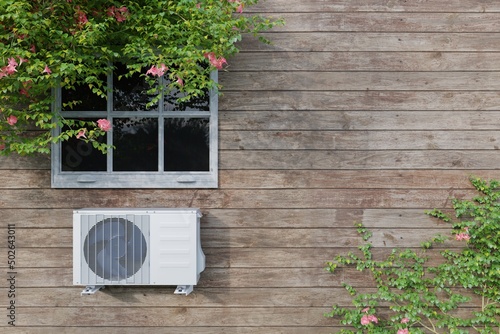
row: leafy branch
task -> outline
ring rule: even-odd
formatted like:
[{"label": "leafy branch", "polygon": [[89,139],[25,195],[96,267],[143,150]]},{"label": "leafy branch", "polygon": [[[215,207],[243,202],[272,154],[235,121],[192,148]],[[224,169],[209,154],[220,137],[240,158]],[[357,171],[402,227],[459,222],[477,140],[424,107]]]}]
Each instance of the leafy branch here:
[{"label": "leafy branch", "polygon": [[[437,236],[431,240],[423,243],[420,251],[409,249],[393,249],[385,260],[373,260],[370,243],[359,247],[363,256],[358,256],[352,253],[337,256],[333,261],[327,263],[327,270],[335,274],[338,269],[353,267],[361,271],[369,271],[374,281],[377,291],[373,293],[360,293],[350,284],[344,282],[344,286],[352,298],[353,309],[334,305],[332,311],[325,316],[340,318],[340,323],[352,327],[357,331],[342,329],[339,333],[395,333],[399,334],[428,332],[435,333],[469,333],[470,328],[479,333],[494,333],[500,330],[500,293],[498,289],[500,278],[500,255],[497,251],[500,244],[500,223],[499,182],[494,180],[488,182],[475,177],[470,180],[479,194],[471,200],[454,199],[452,203],[455,214],[455,218],[433,209],[428,214],[450,224],[455,242],[461,242],[462,247],[459,251],[451,250],[440,251],[441,256],[439,264],[431,266],[426,252],[436,244],[446,241],[449,237]],[[478,303],[473,303],[471,293],[479,296],[481,300],[480,309],[463,314],[468,306],[476,307]],[[355,226],[365,242],[368,230],[360,223]]]}]

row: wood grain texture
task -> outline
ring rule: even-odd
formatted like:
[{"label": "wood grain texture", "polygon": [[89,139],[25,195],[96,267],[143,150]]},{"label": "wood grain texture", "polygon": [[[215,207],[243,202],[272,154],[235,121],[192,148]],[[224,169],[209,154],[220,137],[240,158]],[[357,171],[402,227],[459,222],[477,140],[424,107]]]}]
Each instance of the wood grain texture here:
[{"label": "wood grain texture", "polygon": [[500,12],[500,5],[495,1],[488,0],[484,1],[470,0],[448,0],[445,5],[439,0],[414,1],[396,0],[338,0],[334,1],[310,0],[306,2],[299,0],[264,0],[255,5],[245,9],[249,12],[265,13],[304,12],[316,13],[321,12],[405,12],[424,12],[428,13],[451,12],[475,12],[479,13],[492,12]]},{"label": "wood grain texture", "polygon": [[498,151],[474,150],[469,151],[459,150],[384,150],[362,151],[324,150],[276,150],[272,151],[266,150],[232,150],[220,152],[221,159],[219,165],[221,169],[236,169],[305,170],[345,169],[354,170],[372,170],[388,169],[399,170],[404,169],[467,170],[476,169],[495,170],[500,164],[500,155]]},{"label": "wood grain texture", "polygon": [[233,110],[238,111],[266,111],[270,110],[279,111],[343,111],[362,110],[366,112],[377,111],[463,111],[496,111],[500,105],[500,92],[466,91],[461,92],[448,91],[336,91],[332,90],[316,91],[307,91],[303,90],[297,91],[241,91],[237,92],[231,91],[224,92],[219,101],[219,106],[221,111]]},{"label": "wood grain texture", "polygon": [[500,60],[497,52],[458,52],[454,51],[446,52],[439,51],[429,52],[418,51],[410,52],[389,51],[385,52],[370,52],[358,51],[354,52],[342,51],[314,52],[260,52],[242,51],[230,59],[229,73],[237,71],[254,71],[258,72],[277,71],[373,71],[397,71],[401,72],[416,71],[500,71]]},{"label": "wood grain texture", "polygon": [[[425,228],[439,226],[444,224],[425,214],[423,209],[389,208],[385,209],[379,208],[370,209],[352,208],[348,209],[310,208],[303,209],[295,208],[253,208],[231,209],[202,208],[201,229],[215,228],[220,229],[247,228],[338,228],[354,227],[354,222],[362,221],[365,226],[380,228],[385,227],[390,228],[408,226],[421,226]],[[52,209],[48,208],[36,209],[26,209],[0,209],[0,216],[10,223],[16,224],[16,229],[31,229],[35,234],[38,229],[72,229],[72,209]],[[444,189],[450,189],[449,185],[444,187]]]},{"label": "wood grain texture", "polygon": [[455,130],[464,131],[473,130],[477,131],[496,130],[500,127],[500,113],[496,111],[488,111],[472,110],[462,111],[458,110],[452,111],[439,110],[433,111],[419,111],[386,110],[374,111],[360,110],[356,111],[334,110],[323,111],[319,110],[253,111],[241,111],[229,110],[221,113],[219,125],[221,136],[228,130],[238,131],[247,130],[313,131],[336,130],[405,130],[412,131],[416,130],[451,131]]},{"label": "wood grain texture", "polygon": [[[239,247],[248,248],[252,247],[263,248],[277,248],[296,247],[303,248],[356,247],[360,242],[360,237],[354,228],[342,228],[301,229],[297,228],[291,229],[257,229],[210,229],[206,228],[200,232],[204,247],[213,247],[232,248]],[[421,241],[430,239],[436,234],[450,231],[447,225],[440,229],[423,228],[391,229],[372,229],[373,235],[371,241],[374,247],[419,247]],[[72,246],[72,229],[38,229],[34,231],[29,229],[19,229],[16,233],[18,241],[17,246],[22,253],[22,247],[47,248],[53,247],[58,248]],[[1,231],[0,236],[6,240],[6,232]],[[444,245],[452,246],[452,243]],[[415,234],[416,229],[419,233]]]},{"label": "wood grain texture", "polygon": [[[219,247],[213,242],[204,239],[202,244],[206,259],[206,268],[213,268],[324,268],[327,261],[333,260],[335,256],[351,252],[362,255],[357,248],[363,244],[359,235],[351,244],[333,242],[323,247],[310,247],[294,246],[278,248],[262,247],[253,244],[247,247]],[[19,248],[16,254],[20,270],[39,268],[72,268],[72,247],[47,247],[45,248]],[[429,259],[428,265],[436,265],[443,259],[439,252],[444,248],[452,250],[459,250],[460,243],[449,243],[443,246],[439,245],[437,248],[426,252]],[[403,246],[388,242],[382,247],[376,247],[372,249],[373,259],[384,259],[389,256],[393,248],[398,248]],[[443,235],[447,235],[450,230],[433,230],[435,234],[439,232]],[[421,251],[420,246],[413,241],[415,251]],[[423,229],[419,227],[411,230],[418,233]],[[424,233],[421,238],[427,237],[432,233]],[[7,270],[6,264],[0,266]],[[341,232],[338,237],[343,237]],[[377,236],[379,242],[381,237]],[[391,233],[392,238],[395,234]]]},{"label": "wood grain texture", "polygon": [[221,190],[217,191],[205,190],[194,191],[188,190],[164,191],[134,190],[119,192],[123,195],[118,198],[112,197],[112,191],[94,190],[81,190],[78,197],[72,198],[72,190],[55,191],[51,190],[26,190],[0,190],[0,209],[38,209],[51,208],[55,209],[89,207],[116,207],[120,208],[139,207],[191,207],[214,208],[261,208],[361,208],[419,208],[446,207],[450,197],[462,198],[466,196],[472,196],[476,193],[469,190],[455,189],[445,190],[381,189],[285,189]]},{"label": "wood grain texture", "polygon": [[[254,7],[245,7],[244,12],[284,18],[287,24],[263,34],[272,44],[262,44],[247,35],[238,44],[242,52],[228,59],[229,66],[219,74],[223,87],[219,102],[219,189],[50,189],[50,157],[0,157],[0,240],[6,240],[6,223],[16,224],[18,326],[8,333],[91,333],[279,334],[325,334],[347,328],[322,315],[334,304],[350,306],[350,297],[341,285],[347,281],[363,291],[373,291],[374,285],[369,276],[352,268],[341,268],[331,275],[324,270],[325,262],[350,251],[360,254],[358,247],[364,243],[353,224],[358,221],[373,232],[374,259],[385,258],[393,248],[404,247],[420,250],[419,243],[439,233],[450,236],[450,225],[427,216],[424,211],[436,207],[450,211],[451,198],[470,198],[476,194],[468,180],[470,176],[500,179],[499,133],[500,125],[500,45],[498,41],[500,2],[489,0],[337,0],[264,0]],[[184,298],[172,294],[174,287],[110,287],[92,296],[80,297],[81,286],[72,286],[72,210],[84,207],[198,207],[202,210],[201,237],[207,265],[192,295]],[[431,264],[440,263],[440,247],[427,252]],[[459,250],[463,244],[450,239],[443,247]],[[4,308],[8,302],[6,293],[0,293],[0,303]],[[466,314],[472,309],[462,308],[457,314]],[[481,304],[476,297],[470,306]],[[0,244],[0,251],[6,252],[6,245]]]},{"label": "wood grain texture", "polygon": [[[308,326],[302,327],[298,326],[296,327],[280,326],[266,327],[262,325],[248,327],[244,326],[228,326],[224,327],[216,326],[197,326],[183,327],[179,326],[157,327],[141,327],[140,332],[146,334],[157,334],[160,329],[162,334],[177,334],[181,333],[200,334],[253,334],[257,333],[276,334],[331,334],[332,330],[331,326],[324,327]],[[90,332],[97,334],[137,334],[138,327],[127,327],[123,326],[117,327],[105,327],[107,326],[96,327],[78,326],[80,327],[61,326],[57,327],[49,326],[38,327],[26,326],[24,327],[18,326],[14,328],[9,328],[9,333],[20,334],[41,334],[61,332],[68,334],[86,334]]]},{"label": "wood grain texture", "polygon": [[486,32],[468,33],[446,32],[438,33],[406,32],[290,32],[268,32],[260,34],[271,41],[271,45],[260,43],[257,39],[247,35],[240,45],[242,51],[254,51],[277,52],[291,51],[310,52],[362,51],[383,52],[392,52],[396,51],[413,52],[496,52],[500,50],[500,46],[495,33]]},{"label": "wood grain texture", "polygon": [[354,130],[344,131],[302,131],[220,131],[220,149],[225,150],[345,150],[443,150],[500,150],[500,133],[496,131],[378,131],[358,131]]},{"label": "wood grain texture", "polygon": [[497,32],[500,28],[500,13],[420,13],[389,12],[385,13],[377,12],[318,12],[313,15],[307,13],[282,13],[278,16],[265,15],[269,17],[278,17],[284,20],[287,24],[276,27],[272,32],[370,32],[441,32]]},{"label": "wood grain texture", "polygon": [[276,71],[267,73],[253,72],[239,72],[235,75],[220,74],[220,81],[227,91],[253,90],[262,91],[270,91],[274,90],[285,91],[324,91],[326,87],[330,87],[334,91],[444,91],[497,91],[500,87],[500,72],[439,72],[435,71],[431,73],[423,72],[405,72],[403,76],[400,72],[343,72]]}]

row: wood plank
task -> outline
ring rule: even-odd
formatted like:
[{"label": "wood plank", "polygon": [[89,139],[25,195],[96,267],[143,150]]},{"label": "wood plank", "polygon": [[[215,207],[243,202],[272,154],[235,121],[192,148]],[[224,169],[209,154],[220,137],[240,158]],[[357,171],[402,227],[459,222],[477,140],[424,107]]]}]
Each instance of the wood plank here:
[{"label": "wood plank", "polygon": [[230,111],[221,112],[219,116],[219,128],[221,134],[229,130],[293,130],[297,131],[320,130],[438,130],[457,130],[464,131],[471,130],[497,130],[500,126],[500,114],[496,111],[476,111],[472,110],[464,111],[393,111],[389,110],[383,111],[305,111]]},{"label": "wood plank", "polygon": [[430,150],[400,151],[384,150],[362,151],[337,151],[333,150],[297,151],[277,150],[273,151],[261,150],[250,151],[233,150],[220,152],[220,169],[255,169],[298,170],[302,169],[319,170],[341,169],[360,170],[368,170],[391,169],[395,170],[408,169],[430,169],[443,170],[447,169],[460,170],[482,169],[491,170],[496,169],[500,164],[500,156],[494,151],[484,151]]},{"label": "wood plank", "polygon": [[500,12],[500,4],[495,1],[457,0],[447,0],[445,4],[441,0],[411,1],[397,0],[393,1],[381,0],[338,0],[334,1],[312,0],[305,1],[297,0],[262,0],[256,5],[245,8],[245,12],[269,13],[300,12],[427,12],[431,13],[436,12],[476,12],[480,13],[489,12]]},{"label": "wood plank", "polygon": [[[266,327],[262,323],[261,325],[249,327],[240,326],[234,327],[206,326],[198,327],[194,326],[186,327],[171,326],[167,327],[141,327],[140,332],[146,334],[157,334],[159,330],[163,334],[177,334],[181,333],[186,334],[253,334],[257,333],[276,334],[302,334],[306,333],[311,334],[331,334],[333,327],[317,327],[313,326],[301,327],[294,327],[280,326]],[[127,327],[123,326],[117,327],[89,327],[85,326],[73,327],[64,326],[56,327],[52,326],[34,327],[23,327],[17,326],[13,328],[9,328],[9,333],[18,334],[42,334],[62,332],[66,334],[86,334],[90,333],[99,334],[137,334],[137,327]]]},{"label": "wood plank", "polygon": [[[10,188],[14,189],[19,188],[50,188],[50,171],[46,170],[23,170],[17,169],[1,170],[0,168],[0,188],[5,189]],[[34,160],[38,158],[33,157]]]},{"label": "wood plank", "polygon": [[291,71],[253,72],[242,72],[228,74],[223,72],[219,76],[221,84],[226,92],[244,90],[268,91],[272,90],[289,91],[363,91],[367,90],[374,91],[431,91],[435,90],[442,91],[496,91],[500,89],[500,72],[403,72],[355,72],[327,72]]},{"label": "wood plank", "polygon": [[446,190],[433,190],[421,189],[417,190],[383,189],[285,189],[218,190],[216,191],[204,190],[195,191],[189,190],[126,190],[115,192],[111,190],[92,189],[78,190],[78,197],[74,197],[74,190],[24,190],[10,190],[0,190],[0,208],[5,209],[54,208],[59,209],[77,207],[166,207],[186,207],[215,208],[282,208],[398,208],[441,208],[449,206],[449,197],[470,198],[476,193],[469,190],[454,189]]},{"label": "wood plank", "polygon": [[[238,288],[247,289],[274,288],[278,289],[287,288],[295,289],[310,288],[343,288],[342,284],[347,281],[358,288],[373,288],[373,280],[367,272],[361,272],[354,268],[338,268],[334,274],[328,273],[324,268],[225,268],[221,269],[215,268],[208,268],[200,274],[200,280],[194,290],[209,288],[220,288],[231,289]],[[72,287],[72,268],[58,268],[56,272],[53,268],[38,268],[36,269],[25,269],[19,270],[17,276],[17,289],[21,290],[27,288],[55,288]],[[175,290],[175,286],[157,286],[158,291],[162,290],[169,294]],[[79,292],[84,288],[80,285]],[[74,298],[80,298],[79,294]]]},{"label": "wood plank", "polygon": [[274,71],[322,71],[326,70],[331,71],[451,71],[500,71],[500,60],[497,52],[418,52],[399,52],[395,51],[385,52],[290,52],[249,52],[243,51],[230,58],[231,65],[228,74],[237,76],[239,71],[255,71],[259,72]]},{"label": "wood plank", "polygon": [[[366,227],[387,228],[410,226],[432,227],[441,224],[439,221],[425,214],[423,209],[388,208],[384,209],[363,209],[359,208],[345,209],[300,209],[296,208],[270,209],[249,208],[245,209],[226,209],[202,208],[201,229],[212,228],[222,229],[243,228],[337,228],[341,227],[345,228],[354,226],[354,222],[362,222]],[[50,229],[72,228],[72,210],[64,209],[28,209],[0,209],[0,216],[4,218],[6,222],[16,224],[16,229],[31,229],[34,234],[39,228]],[[470,184],[464,183],[463,189],[471,189]],[[462,188],[459,183],[453,185],[456,190]],[[449,185],[443,184],[443,189],[450,189]],[[452,206],[449,202],[447,207]]]},{"label": "wood plank", "polygon": [[[341,282],[341,275],[331,275],[322,268],[207,268],[200,274],[200,280],[195,290],[202,287],[205,288],[260,288],[264,287],[273,288],[288,288],[342,287]],[[22,268],[17,270],[17,275],[16,288],[61,287],[66,287],[73,286],[72,268]],[[172,287],[157,287],[160,288],[165,288],[168,293],[174,292]]]},{"label": "wood plank", "polygon": [[[228,248],[210,247],[210,243],[202,238],[202,247],[206,257],[206,268],[324,268],[326,261],[332,260],[336,256],[350,252],[359,253],[357,246],[363,244],[360,236],[351,247],[338,245],[332,240],[331,247],[303,248],[286,247],[282,248],[259,248],[252,246],[248,248],[234,247]],[[72,248],[62,248],[48,247],[46,248],[18,248],[16,255],[16,263],[20,266],[20,270],[27,268],[71,268],[73,264]],[[443,248],[438,248],[426,252],[430,260],[429,265],[443,262],[440,253]],[[392,247],[372,248],[374,259],[384,259],[391,253]],[[446,245],[449,250],[459,250],[463,243],[455,243],[451,242]],[[413,248],[417,251],[422,251],[416,244]],[[441,231],[441,235],[447,235],[449,231]],[[7,270],[6,264],[0,266]],[[419,228],[413,230],[419,232]]]},{"label": "wood plank", "polygon": [[21,170],[26,169],[39,169],[50,170],[50,155],[46,155],[38,154],[30,156],[20,156],[16,154],[13,154],[9,156],[4,156],[0,155],[0,170],[9,169],[17,169]]},{"label": "wood plank", "polygon": [[54,209],[42,208],[40,209],[30,208],[24,209],[0,209],[0,216],[5,223],[15,224],[16,228],[72,228],[72,209]]},{"label": "wood plank", "polygon": [[[196,287],[189,298],[180,298],[172,293],[172,289],[161,287],[133,286],[108,286],[95,295],[80,297],[81,287],[41,288],[19,288],[16,303],[20,308],[31,307],[50,307],[56,305],[60,307],[126,307],[130,306],[141,307],[197,307],[201,305],[207,307],[330,307],[334,301],[340,305],[350,305],[351,297],[344,288],[237,288],[230,289],[220,288],[208,288]],[[0,303],[5,306],[6,297],[1,296]]]},{"label": "wood plank", "polygon": [[496,170],[365,170],[361,173],[356,170],[222,170],[219,175],[220,189],[263,188],[278,188],[282,189],[291,188],[347,188],[351,189],[360,188],[381,188],[404,189],[410,188],[414,189],[427,188],[470,188],[469,177],[476,176],[485,179],[500,179],[500,171]]},{"label": "wood plank", "polygon": [[496,33],[483,32],[473,33],[451,33],[393,32],[275,32],[266,32],[261,35],[271,41],[271,45],[262,43],[252,36],[245,36],[242,42],[238,44],[242,51],[263,51],[272,52],[295,51],[307,52],[330,51],[368,51],[385,52],[389,51],[410,52],[429,52],[436,51],[447,52],[495,52],[500,50],[500,45],[497,41]]},{"label": "wood plank", "polygon": [[459,13],[455,12],[447,13],[427,13],[416,12],[412,13],[400,12],[300,12],[290,13],[282,12],[272,17],[279,17],[285,21],[285,25],[274,27],[272,32],[403,32],[428,32],[432,33],[439,32],[497,32],[500,28],[500,13]]},{"label": "wood plank", "polygon": [[[284,307],[262,308],[206,308],[202,307],[190,308],[121,307],[113,308],[88,307],[74,308],[50,307],[42,308],[36,307],[32,308],[20,308],[16,313],[17,317],[16,326],[94,326],[98,327],[105,326],[112,326],[119,327],[125,324],[139,328],[145,327],[194,326],[223,326],[227,327],[238,326],[253,326],[263,324],[270,326],[328,326],[332,321],[323,317],[323,313],[328,312],[330,308],[326,307],[308,307],[292,308]],[[6,326],[5,321],[1,326]]]},{"label": "wood plank", "polygon": [[[298,228],[288,229],[274,229],[268,228],[264,229],[254,228],[223,229],[207,228],[200,231],[203,242],[203,247],[261,247],[265,248],[302,247],[316,248],[327,247],[342,247],[359,246],[361,238],[354,227],[347,228],[312,228],[302,229]],[[450,232],[450,226],[442,224],[432,228],[424,228],[412,227],[404,229],[372,229],[373,235],[371,241],[375,247],[399,247],[403,246],[414,247],[419,247],[421,241],[430,239],[435,235],[439,233],[445,234]],[[32,229],[16,229],[16,245],[21,253],[23,248],[51,248],[72,247],[72,229],[37,229],[35,234]],[[7,231],[3,228],[0,232],[0,237],[7,241]],[[453,242],[445,245],[454,246]],[[414,232],[418,230],[418,235]]]},{"label": "wood plank", "polygon": [[319,110],[326,111],[330,110],[341,111],[364,110],[365,112],[372,111],[440,111],[496,111],[500,105],[500,92],[484,92],[474,91],[470,92],[414,91],[389,91],[385,92],[367,91],[326,91],[322,92],[316,91],[242,91],[238,92],[232,91],[224,92],[219,101],[219,107],[221,111],[258,111],[262,110],[287,111],[308,111]]},{"label": "wood plank", "polygon": [[225,150],[347,150],[445,150],[500,150],[500,133],[496,131],[412,131],[406,130],[378,131],[374,130],[366,131],[349,130],[345,131],[290,131],[285,130],[281,131],[220,131],[220,149]]},{"label": "wood plank", "polygon": [[[218,288],[205,288],[197,287],[188,298],[180,298],[167,289],[160,287],[109,286],[95,295],[80,297],[81,287],[55,288],[22,288],[18,290],[17,305],[22,308],[31,307],[51,307],[55,305],[59,307],[125,307],[130,306],[139,307],[198,307],[202,305],[207,308],[212,307],[329,307],[335,304],[348,307],[352,305],[352,296],[343,288],[243,288],[234,288],[230,289]],[[472,304],[480,304],[479,297],[467,292],[463,293],[473,298]],[[376,288],[360,288],[358,292],[367,293],[375,292]],[[6,305],[2,299],[2,305]]]}]

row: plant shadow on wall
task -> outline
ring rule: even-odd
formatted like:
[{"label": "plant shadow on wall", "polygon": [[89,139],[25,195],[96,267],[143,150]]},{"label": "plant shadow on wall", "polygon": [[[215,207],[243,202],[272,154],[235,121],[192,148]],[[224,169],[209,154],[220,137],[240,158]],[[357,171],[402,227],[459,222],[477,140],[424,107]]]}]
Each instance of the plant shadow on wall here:
[{"label": "plant shadow on wall", "polygon": [[[500,196],[499,181],[485,181],[474,177],[471,181],[479,195],[470,200],[452,199],[455,218],[436,209],[427,213],[451,225],[453,241],[464,245],[456,250],[441,250],[437,265],[431,264],[426,251],[438,243],[442,243],[450,237],[438,235],[431,240],[422,243],[420,252],[410,249],[394,249],[385,260],[374,260],[371,250],[371,242],[359,247],[359,255],[351,252],[346,255],[339,255],[332,261],[327,263],[327,270],[335,274],[337,270],[355,268],[360,271],[370,273],[376,287],[371,293],[362,293],[347,282],[342,284],[352,297],[353,307],[346,308],[335,305],[332,311],[324,316],[339,318],[341,324],[351,329],[341,329],[339,333],[395,333],[399,334],[414,333],[498,333],[500,324],[500,253],[498,249],[500,245]],[[370,239],[372,233],[361,224],[357,224],[358,231],[366,242]]]},{"label": "plant shadow on wall", "polygon": [[[131,78],[139,77],[145,79],[149,99],[145,100],[141,110],[148,110],[159,101],[161,95],[176,96],[179,104],[188,101],[195,101],[212,90],[216,91],[221,87],[209,74],[229,66],[227,58],[239,51],[236,44],[244,34],[254,35],[264,42],[268,42],[259,33],[284,22],[257,15],[242,14],[247,6],[255,5],[260,0],[126,0],[120,1],[98,0],[0,0],[0,154],[6,155],[15,152],[19,154],[50,153],[50,143],[75,139],[88,143],[105,153],[109,147],[100,138],[111,129],[110,119],[93,120],[71,119],[64,116],[64,111],[83,111],[81,117],[88,117],[88,112],[94,110],[96,100],[105,103],[111,89],[106,79],[108,73],[116,70],[117,64],[123,64],[122,77]],[[85,90],[94,95],[93,103],[78,98],[66,100],[59,106],[56,97],[58,89],[71,92]],[[53,131],[55,127],[65,129],[59,133]]]}]

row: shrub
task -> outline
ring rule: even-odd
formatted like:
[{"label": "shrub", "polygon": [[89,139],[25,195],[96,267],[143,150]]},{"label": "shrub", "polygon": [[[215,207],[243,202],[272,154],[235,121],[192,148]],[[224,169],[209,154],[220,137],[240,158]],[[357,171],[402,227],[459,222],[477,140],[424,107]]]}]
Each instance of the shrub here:
[{"label": "shrub", "polygon": [[[481,333],[491,333],[498,332],[500,323],[500,293],[498,286],[500,279],[500,254],[498,250],[500,243],[500,194],[498,181],[486,181],[476,178],[470,180],[479,194],[471,200],[456,199],[452,201],[455,217],[451,217],[439,210],[431,210],[428,214],[451,224],[453,239],[464,246],[457,251],[442,250],[439,264],[431,266],[425,250],[449,238],[439,236],[422,244],[422,250],[418,252],[410,249],[394,250],[386,259],[379,261],[373,260],[370,243],[360,247],[361,256],[352,253],[335,257],[334,261],[328,262],[327,270],[334,273],[338,267],[354,267],[361,271],[370,273],[373,278],[376,291],[372,293],[360,293],[351,285],[345,282],[344,286],[353,297],[352,302],[354,308],[346,308],[335,305],[327,317],[340,317],[342,325],[348,325],[356,330],[341,329],[340,333],[467,333],[471,330]],[[479,296],[480,306],[464,315],[458,311],[460,307],[477,307],[471,301],[471,293]],[[358,223],[358,231],[368,240],[370,236],[369,231]]]},{"label": "shrub", "polygon": [[[156,95],[173,90],[181,91],[185,100],[202,95],[207,89],[218,88],[207,74],[214,69],[221,69],[228,64],[226,58],[239,51],[236,45],[244,33],[257,34],[281,22],[273,21],[258,15],[241,15],[245,7],[256,4],[259,0],[125,0],[121,1],[97,0],[0,0],[0,153],[7,154],[14,152],[25,154],[37,152],[48,153],[50,149],[48,144],[78,136],[82,140],[91,141],[107,131],[93,122],[74,121],[66,119],[57,108],[50,108],[53,101],[51,91],[59,86],[69,90],[82,85],[91,89],[95,95],[107,97],[107,83],[102,77],[111,70],[115,60],[127,65],[127,76],[140,72],[152,83],[164,75],[167,79],[159,91],[149,92]],[[67,128],[55,139],[52,135],[52,130],[58,125]],[[70,108],[80,101],[69,101],[65,107]],[[106,147],[94,142],[95,146],[105,151]]]}]

